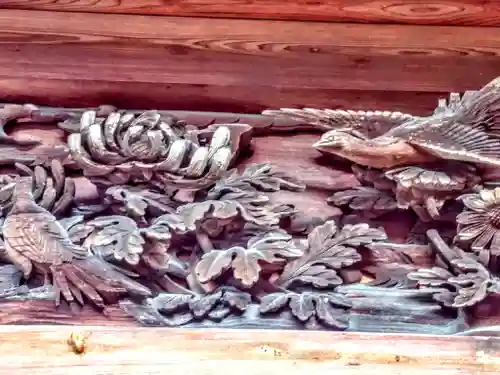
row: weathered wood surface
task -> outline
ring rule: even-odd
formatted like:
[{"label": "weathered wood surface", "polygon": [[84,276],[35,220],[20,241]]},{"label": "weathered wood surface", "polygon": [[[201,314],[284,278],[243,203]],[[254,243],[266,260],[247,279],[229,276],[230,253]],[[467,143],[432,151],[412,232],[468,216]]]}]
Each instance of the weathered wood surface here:
[{"label": "weathered wood surface", "polygon": [[97,327],[90,326],[78,328],[90,334],[87,351],[82,355],[75,355],[66,343],[74,327],[32,326],[2,326],[0,332],[1,354],[2,364],[0,374],[51,374],[156,374],[168,372],[175,374],[216,374],[237,372],[243,374],[286,373],[291,375],[304,373],[313,374],[337,373],[342,374],[437,374],[441,375],[496,374],[500,369],[500,339],[488,338],[387,335],[365,334],[347,334],[327,332],[290,332],[276,331],[152,329]]},{"label": "weathered wood surface", "polygon": [[[382,109],[389,99],[377,106],[377,98],[386,98],[384,92],[408,92],[395,102],[413,104],[414,92],[428,92],[430,96],[425,96],[426,109],[432,107],[438,92],[463,91],[480,87],[500,74],[500,29],[472,27],[407,26],[397,25],[350,25],[330,23],[277,22],[269,21],[187,18],[75,13],[70,16],[64,12],[0,10],[0,93],[13,101],[29,96],[39,104],[70,94],[70,99],[90,97],[95,101],[101,90],[103,99],[121,95],[134,99],[143,96],[148,99],[155,96],[167,106],[185,102],[184,107],[174,109],[242,111],[259,110],[264,107],[299,106],[323,107],[330,103],[330,97],[341,98],[343,90],[347,90],[352,107],[360,107],[353,93],[358,90],[365,99],[373,95],[372,104]],[[54,87],[48,91],[42,87]]]},{"label": "weathered wood surface", "polygon": [[[270,162],[278,168],[300,176],[307,185],[308,189],[306,194],[302,193],[284,192],[273,193],[272,198],[277,202],[295,204],[303,213],[324,218],[337,216],[341,213],[339,209],[328,205],[325,200],[336,189],[355,186],[357,182],[345,164],[325,161],[310,145],[318,138],[318,134],[305,134],[259,137],[255,138],[253,142],[253,153],[242,160],[241,167],[253,163],[261,163]],[[55,310],[53,301],[2,301],[2,308],[0,314],[0,324],[75,324],[138,325],[131,318],[126,316],[118,307],[110,307],[107,317],[100,314],[89,308],[85,308],[78,315],[74,315],[63,305],[59,310]],[[31,136],[42,140],[45,145],[52,145],[61,144],[64,140],[64,133],[60,130],[55,130],[53,125],[41,124],[25,124],[14,128],[13,134],[22,137]],[[386,221],[381,221],[389,235],[396,241],[402,242],[414,223],[411,216],[398,215],[397,219],[398,225],[394,225],[394,220],[389,216]],[[90,202],[96,198],[96,188],[84,178],[77,178],[77,199],[81,202]],[[291,154],[300,155],[300,158],[290,158]]]},{"label": "weathered wood surface", "polygon": [[409,2],[389,0],[323,0],[317,1],[295,0],[252,0],[248,1],[236,0],[176,0],[166,1],[144,0],[122,0],[118,1],[100,0],[90,2],[85,0],[66,1],[60,0],[9,0],[1,2],[1,7],[15,9],[29,9],[76,12],[117,13],[179,16],[226,17],[264,19],[277,19],[311,21],[418,24],[433,25],[455,25],[496,26],[500,25],[500,6],[496,0],[457,0],[417,1]]},{"label": "weathered wood surface", "polygon": [[267,109],[287,107],[296,108],[311,107],[315,108],[370,109],[386,109],[413,113],[418,115],[428,113],[435,108],[438,98],[447,96],[447,93],[422,92],[372,91],[286,88],[266,86],[229,86],[186,84],[162,84],[135,82],[99,81],[81,78],[53,79],[26,79],[21,70],[12,77],[0,76],[0,101],[17,103],[30,102],[54,106],[95,106],[105,103],[112,104],[120,108],[169,109],[199,111],[226,111],[255,114]]}]

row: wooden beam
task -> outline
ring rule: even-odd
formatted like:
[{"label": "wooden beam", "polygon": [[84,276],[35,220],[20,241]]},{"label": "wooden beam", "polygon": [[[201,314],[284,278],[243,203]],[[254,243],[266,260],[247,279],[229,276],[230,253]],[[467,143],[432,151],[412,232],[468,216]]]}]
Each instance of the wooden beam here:
[{"label": "wooden beam", "polygon": [[113,1],[99,0],[90,2],[85,0],[64,1],[60,0],[47,1],[33,0],[10,0],[1,3],[3,8],[80,12],[137,14],[179,16],[223,17],[240,18],[297,20],[304,21],[351,22],[368,23],[393,23],[431,25],[496,26],[500,25],[500,6],[496,0],[444,0],[406,2],[390,0],[321,0],[317,1],[295,0],[254,0],[250,1],[234,0],[172,0],[165,2],[150,0],[131,0]]},{"label": "wooden beam", "polygon": [[[194,111],[216,111],[255,114],[270,108],[274,109],[283,107],[298,108],[310,107],[319,108],[371,110],[375,109],[401,111],[419,115],[429,114],[435,108],[440,97],[447,97],[448,93],[423,92],[373,91],[285,88],[264,85],[246,86],[156,83],[121,81],[100,81],[67,76],[62,79],[45,79],[36,74],[36,79],[26,78],[21,70],[17,70],[14,77],[0,77],[0,101],[16,103],[32,102],[41,105],[64,106],[68,107],[95,106],[102,104],[111,104],[121,108],[162,109]],[[40,67],[42,73],[44,68]]]},{"label": "wooden beam", "polygon": [[[500,29],[493,28],[381,25],[355,25],[351,24],[286,22],[94,14],[33,11],[1,10],[0,15],[0,78],[17,80],[28,87],[36,80],[58,81],[61,85],[85,82],[78,96],[83,98],[93,91],[92,86],[107,84],[119,96],[123,87],[137,85],[137,96],[159,87],[172,90],[171,98],[177,94],[177,89],[189,87],[196,102],[211,101],[215,93],[219,107],[230,104],[248,108],[270,103],[269,98],[283,91],[289,95],[282,103],[314,105],[335,90],[350,90],[428,92],[464,91],[482,86],[500,73]],[[321,99],[304,99],[313,92],[317,92]],[[63,95],[45,92],[44,97]],[[0,85],[0,92],[6,92],[8,87]],[[236,100],[232,98],[234,90],[238,93]]]},{"label": "wooden beam", "polygon": [[66,341],[75,327],[47,326],[0,326],[1,359],[0,374],[40,374],[55,375],[72,373],[85,374],[156,374],[168,372],[174,374],[216,374],[237,372],[243,374],[260,374],[283,373],[292,375],[305,373],[312,374],[336,373],[341,374],[437,374],[441,375],[494,374],[500,372],[500,340],[496,338],[401,335],[353,334],[327,332],[236,330],[204,330],[97,327],[93,326],[79,327],[79,331],[89,334],[87,351],[80,356],[72,352]]}]

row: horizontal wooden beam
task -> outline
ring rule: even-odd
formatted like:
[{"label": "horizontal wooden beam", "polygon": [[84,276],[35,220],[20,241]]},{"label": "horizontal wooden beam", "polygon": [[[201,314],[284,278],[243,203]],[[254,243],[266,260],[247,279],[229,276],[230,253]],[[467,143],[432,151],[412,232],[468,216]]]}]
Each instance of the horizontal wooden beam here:
[{"label": "horizontal wooden beam", "polygon": [[[55,375],[72,373],[85,374],[156,374],[168,372],[174,374],[217,374],[238,372],[245,375],[258,374],[285,373],[291,375],[307,373],[312,374],[336,373],[341,374],[437,374],[441,375],[496,374],[500,369],[500,339],[475,337],[452,337],[407,335],[352,334],[329,332],[234,330],[204,330],[135,328],[36,326],[2,326],[0,330],[1,359],[0,374],[40,374]],[[66,341],[75,330],[88,335],[86,351],[81,355],[73,353]]]},{"label": "horizontal wooden beam", "polygon": [[[82,88],[60,92],[48,90],[43,93],[43,101],[51,101],[52,96],[60,98],[72,90],[73,102],[93,95],[94,102],[101,91],[117,101],[121,95],[135,91],[135,99],[169,91],[168,100],[177,96],[176,109],[197,109],[246,112],[257,108],[287,106],[326,106],[337,97],[336,91],[443,92],[476,89],[500,74],[500,29],[492,28],[383,25],[367,25],[186,18],[77,13],[70,16],[63,12],[0,10],[0,91],[6,96],[15,89],[4,83],[18,82],[17,92],[27,96],[31,87],[37,87],[39,81],[57,86],[72,85]],[[158,94],[155,103],[167,100]]]},{"label": "horizontal wooden beam", "polygon": [[99,0],[90,2],[86,0],[65,1],[61,0],[11,0],[2,2],[2,8],[80,12],[113,13],[182,16],[220,17],[237,18],[272,19],[310,21],[375,23],[390,23],[434,25],[500,26],[500,6],[496,0],[451,0],[417,1],[409,2],[389,0],[320,0],[316,1],[296,0],[253,0],[249,1],[235,0],[172,0],[166,1],[144,0],[131,0],[113,1]]},{"label": "horizontal wooden beam", "polygon": [[[7,102],[30,102],[44,105],[78,107],[108,104],[127,109],[138,108],[195,111],[212,111],[257,114],[266,109],[286,107],[299,108],[305,107],[355,109],[370,110],[375,109],[400,111],[420,115],[429,114],[436,106],[439,98],[447,97],[448,93],[430,92],[367,91],[353,90],[283,88],[261,85],[240,86],[226,85],[174,84],[176,83],[118,81],[111,77],[109,81],[103,80],[92,80],[92,71],[87,72],[88,77],[74,77],[67,75],[62,79],[52,79],[40,78],[42,71],[33,78],[25,76],[22,69],[17,69],[11,77],[0,76],[0,100]],[[115,70],[127,69],[116,65]],[[194,83],[196,79],[195,73],[193,79]]]}]

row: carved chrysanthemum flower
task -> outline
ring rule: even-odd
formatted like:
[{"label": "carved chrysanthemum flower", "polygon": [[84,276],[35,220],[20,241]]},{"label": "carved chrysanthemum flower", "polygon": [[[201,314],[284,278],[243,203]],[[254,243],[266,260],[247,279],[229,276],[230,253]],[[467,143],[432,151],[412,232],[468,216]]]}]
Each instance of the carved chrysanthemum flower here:
[{"label": "carved chrysanthemum flower", "polygon": [[492,253],[496,253],[500,254],[500,187],[493,190],[482,190],[478,193],[462,195],[460,198],[464,204],[466,208],[462,213],[457,216],[457,239],[460,241],[472,242],[471,249],[475,251],[480,251],[488,248]]}]

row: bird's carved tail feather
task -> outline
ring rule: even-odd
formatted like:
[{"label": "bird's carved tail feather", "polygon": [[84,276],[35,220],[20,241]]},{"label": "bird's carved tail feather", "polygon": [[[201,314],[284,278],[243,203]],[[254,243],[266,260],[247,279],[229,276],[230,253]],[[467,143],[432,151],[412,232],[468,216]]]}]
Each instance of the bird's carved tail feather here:
[{"label": "bird's carved tail feather", "polygon": [[143,296],[148,296],[152,293],[148,288],[132,280],[128,277],[111,268],[103,261],[97,258],[92,257],[85,259],[75,260],[71,263],[66,263],[51,267],[51,271],[53,275],[53,283],[56,290],[56,305],[59,305],[62,297],[71,305],[77,301],[80,305],[84,305],[84,297],[100,308],[104,308],[107,303],[117,301],[118,297],[129,294]]}]

